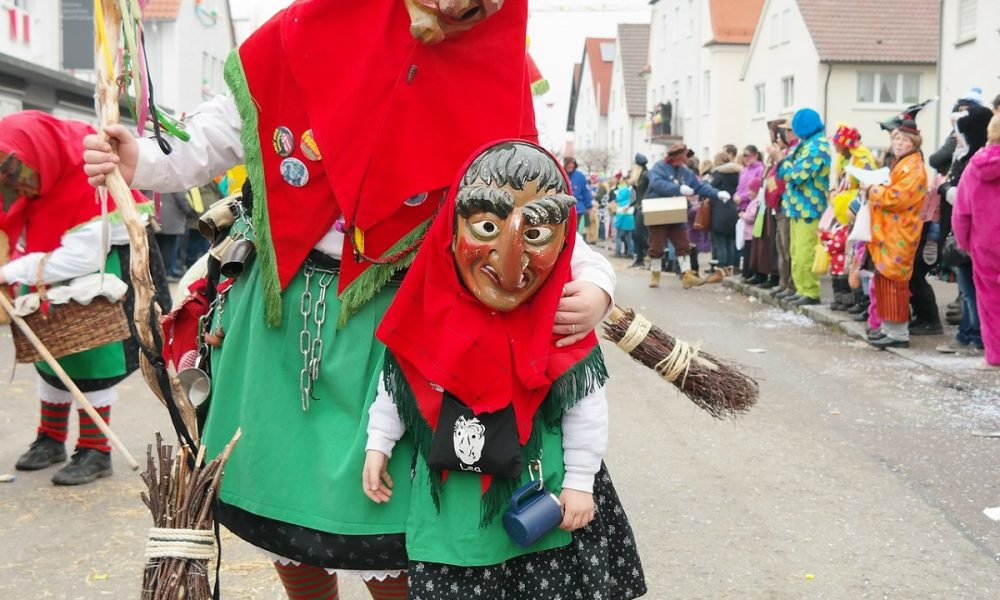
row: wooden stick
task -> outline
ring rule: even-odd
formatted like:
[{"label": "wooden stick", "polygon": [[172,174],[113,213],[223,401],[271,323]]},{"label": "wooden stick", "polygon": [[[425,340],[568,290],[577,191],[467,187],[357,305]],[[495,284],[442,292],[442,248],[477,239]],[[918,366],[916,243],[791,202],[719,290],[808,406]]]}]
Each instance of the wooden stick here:
[{"label": "wooden stick", "polygon": [[[147,233],[134,202],[131,190],[117,167],[106,176],[105,184],[124,220],[130,243],[130,271],[134,295],[134,320],[141,345],[158,352],[162,350],[154,341],[163,339],[159,310],[154,303],[155,289],[150,273]],[[107,72],[107,65],[98,52],[96,63],[97,85],[96,89],[101,135],[117,151],[116,144],[105,135],[104,128],[120,123],[119,98],[119,86],[114,73]],[[194,442],[199,443],[195,410],[175,375],[169,377],[172,397]],[[113,53],[117,52],[123,20],[117,0],[101,0],[107,44]],[[160,389],[154,366],[140,353],[140,366],[145,379],[154,393],[165,406],[169,401]]]},{"label": "wooden stick", "polygon": [[16,315],[11,301],[4,295],[0,293],[0,305],[6,312],[12,321],[24,334],[67,389],[100,430],[109,440],[114,447],[121,453],[132,470],[137,470],[139,466],[136,460],[91,404],[43,343],[20,316]]}]

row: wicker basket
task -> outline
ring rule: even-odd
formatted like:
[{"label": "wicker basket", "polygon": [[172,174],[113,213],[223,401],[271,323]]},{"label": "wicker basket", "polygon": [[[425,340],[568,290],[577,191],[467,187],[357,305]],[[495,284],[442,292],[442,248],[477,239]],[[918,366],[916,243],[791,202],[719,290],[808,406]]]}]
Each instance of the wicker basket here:
[{"label": "wicker basket", "polygon": [[[65,304],[52,305],[47,314],[40,310],[23,318],[53,356],[59,358],[125,339],[131,335],[122,301],[112,303],[99,295],[86,306],[73,301]],[[28,339],[15,325],[12,330],[16,353],[16,361],[20,363],[30,363],[44,360]],[[46,287],[39,276],[38,293],[42,306],[46,304]],[[39,264],[39,275],[44,271],[44,258]]]}]

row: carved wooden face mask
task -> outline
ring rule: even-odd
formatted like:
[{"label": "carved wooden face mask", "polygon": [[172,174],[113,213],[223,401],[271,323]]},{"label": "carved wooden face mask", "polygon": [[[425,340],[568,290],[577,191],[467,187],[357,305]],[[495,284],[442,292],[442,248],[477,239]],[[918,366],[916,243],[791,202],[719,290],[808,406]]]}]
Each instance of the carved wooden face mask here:
[{"label": "carved wooden face mask", "polygon": [[[479,175],[467,175],[456,197],[456,219],[453,249],[457,271],[464,285],[484,304],[494,310],[504,312],[514,310],[538,290],[552,271],[564,247],[570,211],[576,200],[565,193],[565,183],[557,167],[548,155],[525,144],[520,149],[529,148],[534,154],[529,162],[522,161],[514,148],[518,144],[503,144],[489,150],[474,162],[469,172],[474,172],[479,164]],[[548,173],[539,173],[538,166],[548,160]],[[525,181],[525,172],[538,176]]]},{"label": "carved wooden face mask", "polygon": [[40,188],[40,181],[37,173],[32,169],[24,164],[14,152],[8,153],[0,152],[0,196],[2,196],[2,208],[5,213],[19,196],[24,196],[30,197],[38,195]]},{"label": "carved wooden face mask", "polygon": [[440,42],[447,38],[470,29],[502,8],[504,0],[404,0],[411,19],[411,34],[417,39],[426,44],[432,44]]}]

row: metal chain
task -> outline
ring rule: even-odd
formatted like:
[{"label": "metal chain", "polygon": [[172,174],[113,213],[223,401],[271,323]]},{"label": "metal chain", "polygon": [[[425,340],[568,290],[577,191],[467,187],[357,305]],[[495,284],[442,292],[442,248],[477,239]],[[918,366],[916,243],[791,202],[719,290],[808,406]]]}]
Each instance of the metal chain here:
[{"label": "metal chain", "polygon": [[[326,300],[327,292],[338,272],[336,269],[332,270],[319,268],[311,261],[307,261],[304,267],[305,288],[300,301],[300,313],[303,318],[303,328],[300,334],[299,349],[303,356],[303,367],[300,373],[300,389],[302,409],[308,411],[312,401],[317,399],[312,395],[314,382],[319,378],[323,350],[322,329],[326,319],[327,305]],[[318,285],[318,300],[313,304],[312,284],[313,276],[319,272]],[[310,325],[315,325],[315,332],[310,330]]]}]

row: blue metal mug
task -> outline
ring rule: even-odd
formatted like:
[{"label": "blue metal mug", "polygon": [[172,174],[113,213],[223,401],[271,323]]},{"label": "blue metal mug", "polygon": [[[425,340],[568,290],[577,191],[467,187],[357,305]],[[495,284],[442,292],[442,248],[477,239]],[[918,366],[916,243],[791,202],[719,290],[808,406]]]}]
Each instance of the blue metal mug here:
[{"label": "blue metal mug", "polygon": [[561,503],[555,495],[545,489],[541,480],[534,480],[520,487],[511,497],[511,508],[502,516],[502,523],[508,534],[516,544],[522,547],[530,546],[545,534],[561,523],[562,517]]}]

